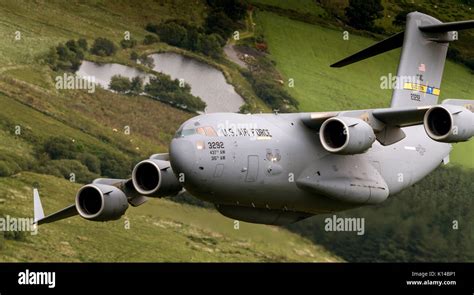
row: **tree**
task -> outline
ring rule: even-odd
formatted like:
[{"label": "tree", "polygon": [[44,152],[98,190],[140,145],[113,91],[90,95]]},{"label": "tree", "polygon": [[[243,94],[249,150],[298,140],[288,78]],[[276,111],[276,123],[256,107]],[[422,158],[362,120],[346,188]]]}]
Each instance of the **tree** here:
[{"label": "tree", "polygon": [[158,33],[160,40],[174,46],[183,47],[186,45],[187,37],[187,29],[178,24],[174,22],[170,22],[162,24],[158,27]]},{"label": "tree", "polygon": [[78,70],[84,58],[84,51],[80,44],[74,40],[69,40],[64,44],[60,43],[55,47],[50,48],[49,52],[45,59],[52,69],[56,71],[59,70],[70,71],[74,72]]},{"label": "tree", "polygon": [[68,46],[66,46],[63,44],[59,44],[56,48],[57,56],[58,54],[57,68],[60,69],[68,71],[76,71],[79,67],[81,63],[81,59],[77,56],[76,52],[71,51]]},{"label": "tree", "polygon": [[383,15],[383,7],[380,0],[350,0],[349,5],[345,11],[350,25],[355,28],[360,29],[370,30],[374,28],[374,21]]},{"label": "tree", "polygon": [[143,90],[143,78],[139,76],[137,76],[133,78],[132,77],[131,82],[130,91],[135,94],[140,94]]},{"label": "tree", "polygon": [[171,80],[167,75],[159,74],[158,76],[150,78],[149,83],[145,85],[145,92],[151,96],[175,105],[183,105],[187,107],[190,111],[203,111],[207,105],[198,97],[193,96],[190,92],[190,86],[186,84],[184,87],[180,87],[180,82],[177,80]]},{"label": "tree", "polygon": [[223,11],[212,11],[206,19],[206,31],[208,34],[215,33],[219,34],[222,38],[226,39],[236,30],[236,26],[233,21],[233,20],[228,17]]},{"label": "tree", "polygon": [[218,35],[212,34],[210,35],[201,35],[199,41],[199,51],[200,51],[205,54],[214,58],[216,58],[220,56],[222,52],[222,49],[219,42]]},{"label": "tree", "polygon": [[141,63],[142,64],[150,68],[153,68],[154,66],[154,61],[152,57],[147,55],[148,54],[144,54],[140,56],[139,59]]},{"label": "tree", "polygon": [[75,40],[71,39],[72,40],[68,40],[65,44],[68,49],[74,52],[78,51],[76,50],[81,50],[78,47],[78,46]]},{"label": "tree", "polygon": [[239,0],[208,0],[207,2],[209,6],[213,8],[215,10],[221,10],[230,18],[234,21],[242,20],[245,16],[247,7],[245,3],[243,1]]},{"label": "tree", "polygon": [[131,82],[129,78],[121,76],[122,75],[115,75],[111,77],[111,82],[110,80],[109,87],[110,89],[119,93],[126,93],[130,91],[131,87]]},{"label": "tree", "polygon": [[108,39],[100,37],[96,39],[95,40],[91,48],[91,53],[92,53],[99,56],[110,56],[114,54],[117,50],[117,48],[113,42]]},{"label": "tree", "polygon": [[82,47],[82,50],[87,51],[88,49],[88,44],[86,39],[82,38],[78,40],[78,45],[81,49]]}]

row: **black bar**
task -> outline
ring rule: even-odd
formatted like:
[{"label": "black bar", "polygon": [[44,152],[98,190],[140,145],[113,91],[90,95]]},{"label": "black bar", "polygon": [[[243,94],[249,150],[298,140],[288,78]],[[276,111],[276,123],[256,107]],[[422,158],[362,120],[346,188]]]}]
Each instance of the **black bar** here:
[{"label": "black bar", "polygon": [[[261,288],[277,290],[290,287],[295,290],[308,290],[313,294],[322,294],[320,290],[344,291],[382,294],[395,292],[402,294],[412,293],[419,294],[474,294],[474,264],[464,263],[377,263],[373,264],[363,263],[317,263],[311,264],[289,263],[282,264],[276,263],[234,263],[201,263],[195,264],[183,263],[40,263],[2,263],[0,267],[0,295],[41,291],[48,294],[69,292],[89,294],[88,291],[104,289],[108,291],[117,291],[150,289],[162,293],[166,290],[173,290],[173,293],[189,288],[196,292],[220,288],[219,285],[225,286],[227,291],[248,290],[252,284],[258,284]],[[19,285],[19,272],[35,272],[55,272],[55,288],[48,288],[48,284],[38,285]],[[422,285],[407,285],[412,281],[421,282]],[[440,287],[432,282],[442,282]]]}]

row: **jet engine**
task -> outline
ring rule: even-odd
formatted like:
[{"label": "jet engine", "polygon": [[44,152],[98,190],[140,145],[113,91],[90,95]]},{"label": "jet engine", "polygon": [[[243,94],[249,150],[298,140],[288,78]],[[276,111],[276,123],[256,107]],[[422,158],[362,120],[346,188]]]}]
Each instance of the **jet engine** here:
[{"label": "jet engine", "polygon": [[323,147],[329,152],[337,154],[358,154],[363,153],[371,147],[376,138],[372,127],[361,119],[348,117],[333,117],[326,120],[321,126],[319,136]]},{"label": "jet engine", "polygon": [[425,113],[424,120],[424,128],[429,137],[436,141],[448,143],[460,142],[469,140],[474,134],[474,113],[473,113],[464,107],[453,105],[439,105],[431,108]]},{"label": "jet engine", "polygon": [[127,198],[123,192],[115,186],[100,184],[89,184],[82,187],[77,193],[75,202],[76,208],[81,217],[89,220],[98,221],[105,221],[118,219],[124,214],[128,207],[128,203]]},{"label": "jet engine", "polygon": [[176,177],[172,169],[169,161],[154,159],[148,159],[137,164],[134,168],[132,174],[132,178],[133,184],[137,192],[145,196],[154,197],[161,197],[176,194],[182,190],[182,186]]}]

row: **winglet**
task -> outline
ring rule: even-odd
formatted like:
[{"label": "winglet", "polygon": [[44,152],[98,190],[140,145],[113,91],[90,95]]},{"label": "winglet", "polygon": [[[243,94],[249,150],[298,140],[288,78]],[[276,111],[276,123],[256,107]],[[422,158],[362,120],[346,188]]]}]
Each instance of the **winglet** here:
[{"label": "winglet", "polygon": [[38,190],[36,189],[38,188],[34,188],[33,192],[34,196],[34,223],[36,223],[40,220],[44,218],[44,213],[41,202]]}]

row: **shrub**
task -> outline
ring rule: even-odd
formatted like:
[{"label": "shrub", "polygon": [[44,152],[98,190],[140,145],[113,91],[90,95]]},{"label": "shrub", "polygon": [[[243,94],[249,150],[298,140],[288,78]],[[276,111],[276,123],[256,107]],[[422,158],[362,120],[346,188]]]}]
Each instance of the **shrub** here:
[{"label": "shrub", "polygon": [[160,40],[155,36],[153,35],[147,34],[144,39],[143,44],[145,45],[149,45],[155,43],[156,43]]},{"label": "shrub", "polygon": [[132,48],[136,46],[137,45],[137,41],[134,39],[132,38],[128,40],[124,39],[120,42],[121,47],[124,49],[128,48]]},{"label": "shrub", "polygon": [[130,161],[125,157],[121,155],[117,154],[110,154],[108,153],[106,154],[99,155],[100,160],[101,164],[102,175],[106,177],[115,178],[125,178],[129,176],[132,167]]},{"label": "shrub", "polygon": [[159,75],[159,76],[151,78],[149,83],[145,85],[145,92],[151,96],[159,98],[159,99],[173,104],[184,105],[191,111],[203,111],[207,105],[200,98],[193,96],[190,92],[190,86],[186,84],[184,87],[180,87],[180,84],[178,80],[171,80],[168,76],[164,75]]},{"label": "shrub", "polygon": [[100,37],[96,39],[95,40],[91,48],[91,53],[92,53],[99,56],[110,56],[114,54],[117,50],[117,49],[114,43],[108,39]]},{"label": "shrub", "polygon": [[384,8],[381,3],[381,0],[350,0],[349,5],[346,9],[346,16],[348,19],[351,26],[358,29],[362,29],[369,30],[373,29],[375,20],[383,15],[382,13]]},{"label": "shrub", "polygon": [[99,177],[99,175],[90,171],[87,167],[77,160],[63,159],[59,160],[51,160],[36,168],[36,172],[62,177],[66,179],[70,179],[73,175],[75,179],[75,182],[84,183],[89,183],[94,179]]},{"label": "shrub", "polygon": [[26,241],[26,231],[16,230],[12,230],[8,231],[4,231],[3,233],[3,236],[5,240]]},{"label": "shrub", "polygon": [[466,66],[472,70],[473,72],[474,70],[474,58],[472,58],[470,59],[465,62]]},{"label": "shrub", "polygon": [[82,38],[78,40],[78,45],[83,51],[87,51],[88,49],[88,44],[86,39]]},{"label": "shrub", "polygon": [[145,54],[143,54],[139,59],[141,63],[142,64],[150,68],[153,68],[154,66],[154,62],[153,58]]},{"label": "shrub", "polygon": [[130,59],[136,61],[139,57],[138,53],[136,51],[132,51],[130,55]]},{"label": "shrub", "polygon": [[149,32],[157,34],[158,32],[158,26],[157,24],[149,23],[145,26],[145,30]]},{"label": "shrub", "polygon": [[129,78],[121,76],[122,75],[115,75],[113,76],[112,76],[110,81],[109,86],[110,89],[119,93],[126,93],[130,91],[131,86],[131,82]]},{"label": "shrub", "polygon": [[4,161],[0,161],[0,177],[6,177],[12,175],[13,173],[8,164]]},{"label": "shrub", "polygon": [[245,2],[241,0],[207,0],[208,5],[215,10],[222,11],[230,18],[234,21],[242,20],[245,16],[247,7],[246,6]]},{"label": "shrub", "polygon": [[71,159],[75,157],[77,151],[77,147],[75,143],[71,140],[63,137],[49,137],[44,143],[42,148],[44,152],[48,154],[51,159]]},{"label": "shrub", "polygon": [[224,12],[220,11],[212,11],[206,19],[206,23],[205,25],[207,34],[215,33],[219,34],[222,38],[227,39],[237,28],[232,19],[229,18]]},{"label": "shrub", "polygon": [[84,57],[84,51],[80,45],[79,47],[79,43],[73,40],[68,40],[65,45],[61,43],[54,47],[50,48],[49,52],[46,57],[45,60],[50,66],[54,71],[60,70],[69,71],[77,71],[81,64]]},{"label": "shrub", "polygon": [[222,48],[220,44],[218,35],[211,34],[213,35],[202,35],[199,40],[199,51],[200,51],[206,55],[216,58],[220,56],[222,53]]},{"label": "shrub", "polygon": [[137,76],[133,78],[132,77],[131,82],[130,91],[135,94],[140,94],[143,90],[143,78],[139,77],[141,76]]},{"label": "shrub", "polygon": [[185,47],[187,42],[187,30],[179,24],[172,22],[162,24],[158,27],[158,31],[157,33],[160,38],[160,40],[174,46]]},{"label": "shrub", "polygon": [[88,170],[94,173],[100,174],[101,173],[101,169],[100,166],[101,166],[99,158],[92,154],[88,153],[81,153],[77,158],[78,160],[88,168]]}]

